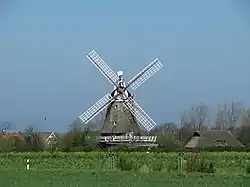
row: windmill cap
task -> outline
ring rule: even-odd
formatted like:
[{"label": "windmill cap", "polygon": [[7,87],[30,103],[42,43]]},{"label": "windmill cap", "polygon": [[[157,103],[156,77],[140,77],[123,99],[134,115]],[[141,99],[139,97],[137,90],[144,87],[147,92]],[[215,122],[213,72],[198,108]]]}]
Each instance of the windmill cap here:
[{"label": "windmill cap", "polygon": [[117,74],[118,76],[122,76],[123,75],[123,71],[118,71]]}]

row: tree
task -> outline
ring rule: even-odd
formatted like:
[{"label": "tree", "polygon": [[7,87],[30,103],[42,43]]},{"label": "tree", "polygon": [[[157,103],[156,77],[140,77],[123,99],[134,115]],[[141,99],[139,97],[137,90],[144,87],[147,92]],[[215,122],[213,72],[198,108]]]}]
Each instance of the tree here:
[{"label": "tree", "polygon": [[10,122],[6,121],[5,120],[2,124],[1,133],[4,134],[10,129],[11,129],[12,126]]},{"label": "tree", "polygon": [[0,152],[9,152],[13,151],[13,142],[10,136],[4,134],[0,134]]},{"label": "tree", "polygon": [[172,122],[170,123],[164,123],[157,126],[151,131],[154,133],[160,133],[164,135],[165,134],[174,134],[178,131],[177,124],[176,124]]},{"label": "tree", "polygon": [[239,130],[237,134],[238,135],[238,139],[245,145],[246,145],[250,146],[250,135],[249,137],[250,131],[250,109],[246,109],[242,118],[242,123],[240,128],[238,128]]},{"label": "tree", "polygon": [[240,125],[245,126],[250,126],[250,109],[246,109],[244,112],[242,119],[242,124]]},{"label": "tree", "polygon": [[208,107],[203,103],[205,102],[201,102],[197,105],[194,105],[188,110],[184,112],[181,118],[181,126],[185,128],[189,128],[194,129],[201,131],[205,124],[208,117]]},{"label": "tree", "polygon": [[44,140],[42,136],[39,132],[35,131],[34,127],[31,125],[29,125],[24,131],[22,134],[23,135],[26,146],[26,149],[29,151],[33,151],[37,152],[42,151],[45,149],[45,144]]},{"label": "tree", "polygon": [[62,151],[70,152],[73,151],[88,151],[92,150],[95,145],[96,145],[96,141],[93,141],[89,136],[89,127],[85,128],[79,120],[75,120],[72,124],[69,125],[69,130],[65,135],[65,136],[60,138],[59,141],[59,149]]},{"label": "tree", "polygon": [[208,118],[208,113],[209,111],[207,105],[204,104],[204,102],[200,102],[199,104],[191,106],[190,109],[186,110],[181,116],[181,126],[179,132],[179,137],[181,141],[185,141],[191,136],[193,132],[197,131],[201,131],[204,129],[206,122],[206,121]]},{"label": "tree", "polygon": [[170,134],[166,135],[162,134],[157,137],[157,143],[159,148],[163,149],[163,150],[168,152],[175,151],[180,148],[180,144],[179,143],[176,139],[176,138],[174,134]]},{"label": "tree", "polygon": [[216,129],[227,130],[231,131],[235,129],[236,126],[238,121],[240,120],[241,113],[243,110],[243,108],[239,103],[233,102],[230,104],[225,104],[221,106],[219,106],[215,121],[215,126],[212,128]]}]

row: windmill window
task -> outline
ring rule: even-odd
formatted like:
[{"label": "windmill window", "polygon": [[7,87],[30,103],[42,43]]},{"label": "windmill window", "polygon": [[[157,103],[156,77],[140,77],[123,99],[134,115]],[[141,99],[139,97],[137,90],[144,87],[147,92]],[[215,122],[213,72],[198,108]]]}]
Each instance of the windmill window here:
[{"label": "windmill window", "polygon": [[115,109],[119,106],[115,105]]},{"label": "windmill window", "polygon": [[115,120],[113,124],[115,127],[117,123],[116,122]]}]

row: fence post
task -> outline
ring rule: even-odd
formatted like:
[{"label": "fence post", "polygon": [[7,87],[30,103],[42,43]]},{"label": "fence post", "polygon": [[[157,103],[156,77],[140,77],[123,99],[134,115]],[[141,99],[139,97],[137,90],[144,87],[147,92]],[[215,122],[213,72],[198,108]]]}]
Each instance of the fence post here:
[{"label": "fence post", "polygon": [[106,169],[110,171],[111,171],[115,170],[116,166],[116,155],[113,153],[109,154],[108,155],[108,156],[106,160]]},{"label": "fence post", "polygon": [[182,173],[183,171],[183,167],[184,163],[183,160],[184,162],[183,158],[184,154],[185,153],[181,152],[177,154],[180,156],[179,163],[179,167],[180,165],[179,169]]},{"label": "fence post", "polygon": [[29,159],[28,160],[27,158],[26,163],[27,161],[26,168],[28,171],[30,167],[29,163]]}]

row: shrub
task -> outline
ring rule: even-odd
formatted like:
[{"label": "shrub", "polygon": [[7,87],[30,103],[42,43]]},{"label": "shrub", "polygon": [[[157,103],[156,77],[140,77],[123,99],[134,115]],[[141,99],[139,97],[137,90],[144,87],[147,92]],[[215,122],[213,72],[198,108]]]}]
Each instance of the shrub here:
[{"label": "shrub", "polygon": [[191,154],[187,159],[186,170],[189,172],[193,172],[210,173],[214,173],[215,171],[214,163],[210,160],[206,159],[205,157],[200,154],[196,154],[198,153],[194,154]]},{"label": "shrub", "polygon": [[246,167],[246,173],[250,174],[250,164],[248,163]]},{"label": "shrub", "polygon": [[123,155],[121,155],[118,157],[118,161],[117,165],[118,169],[122,170],[123,171],[130,171],[134,170],[134,171],[139,169],[137,163],[135,162],[134,161],[132,158],[127,157]]}]

